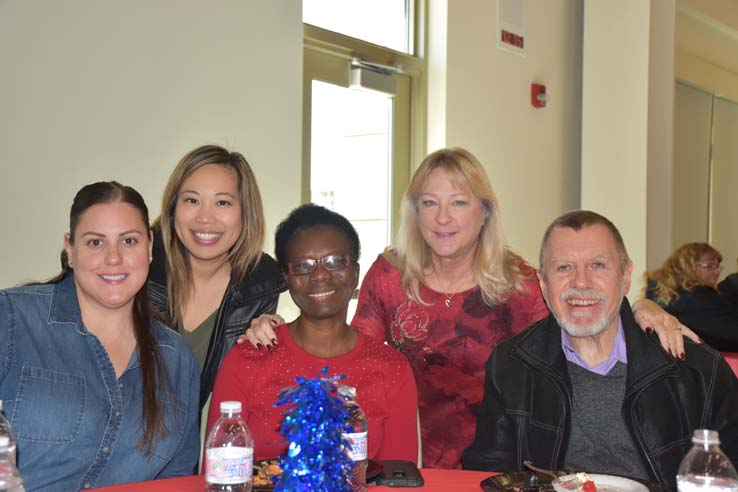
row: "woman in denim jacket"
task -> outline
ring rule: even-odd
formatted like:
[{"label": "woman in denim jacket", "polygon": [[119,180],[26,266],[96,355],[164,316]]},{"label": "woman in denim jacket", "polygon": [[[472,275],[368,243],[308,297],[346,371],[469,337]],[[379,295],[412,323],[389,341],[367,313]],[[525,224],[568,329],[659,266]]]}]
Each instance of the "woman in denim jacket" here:
[{"label": "woman in denim jacket", "polygon": [[71,209],[69,233],[65,235],[61,274],[45,284],[22,286],[0,292],[0,398],[17,438],[17,461],[28,491],[65,492],[122,483],[193,474],[198,456],[198,432],[197,428],[199,371],[196,360],[179,335],[152,318],[144,288],[152,255],[147,206],[137,191],[114,182],[102,182],[84,186],[77,194]]}]

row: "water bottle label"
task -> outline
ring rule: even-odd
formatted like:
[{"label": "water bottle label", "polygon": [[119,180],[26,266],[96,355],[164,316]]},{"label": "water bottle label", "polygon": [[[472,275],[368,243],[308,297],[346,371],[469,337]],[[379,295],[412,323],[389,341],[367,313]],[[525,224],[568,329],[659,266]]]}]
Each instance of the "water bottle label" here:
[{"label": "water bottle label", "polygon": [[349,440],[351,447],[348,453],[350,458],[354,461],[362,461],[367,459],[368,452],[367,451],[368,445],[367,436],[367,432],[362,432],[360,433],[347,433],[343,435]]},{"label": "water bottle label", "polygon": [[219,447],[206,449],[205,476],[206,483],[221,484],[239,484],[251,482],[253,471],[253,448],[239,447]]}]

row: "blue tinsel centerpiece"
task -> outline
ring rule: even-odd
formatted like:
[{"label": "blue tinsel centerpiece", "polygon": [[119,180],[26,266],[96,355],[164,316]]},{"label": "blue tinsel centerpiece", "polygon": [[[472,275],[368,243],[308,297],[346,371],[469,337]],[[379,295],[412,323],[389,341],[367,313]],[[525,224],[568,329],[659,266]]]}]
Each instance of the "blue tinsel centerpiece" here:
[{"label": "blue tinsel centerpiece", "polygon": [[338,382],[347,377],[342,375],[328,377],[328,368],[326,365],[316,378],[296,378],[297,386],[283,389],[275,406],[290,405],[286,410],[280,432],[290,444],[286,453],[279,457],[283,473],[275,486],[275,492],[306,492],[310,491],[333,492],[351,492],[351,481],[353,463],[346,451],[348,444],[343,435],[346,430],[346,412],[337,391]]}]

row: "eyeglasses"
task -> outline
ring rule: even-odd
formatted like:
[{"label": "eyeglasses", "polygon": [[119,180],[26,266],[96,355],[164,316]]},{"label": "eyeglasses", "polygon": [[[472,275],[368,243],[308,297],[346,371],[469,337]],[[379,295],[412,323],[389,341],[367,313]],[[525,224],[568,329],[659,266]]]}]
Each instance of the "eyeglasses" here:
[{"label": "eyeglasses", "polygon": [[304,259],[294,262],[288,262],[287,267],[288,273],[292,275],[306,275],[314,272],[317,268],[318,263],[322,264],[323,268],[328,271],[336,271],[344,269],[351,265],[354,259],[348,254],[346,255],[328,255],[319,259],[311,259],[313,258]]},{"label": "eyeglasses", "polygon": [[710,270],[722,270],[723,268],[721,264],[719,263],[695,263],[698,267]]}]

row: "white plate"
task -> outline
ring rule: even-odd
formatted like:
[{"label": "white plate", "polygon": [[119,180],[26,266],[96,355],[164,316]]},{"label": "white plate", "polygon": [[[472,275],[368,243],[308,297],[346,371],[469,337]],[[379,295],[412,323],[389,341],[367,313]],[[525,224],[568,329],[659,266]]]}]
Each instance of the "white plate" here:
[{"label": "white plate", "polygon": [[[594,481],[598,492],[648,492],[648,488],[644,485],[633,480],[617,476],[597,474],[588,474],[590,480]],[[567,475],[551,482],[554,488],[557,492],[571,492],[578,489],[575,487],[569,488],[561,484],[559,480],[566,481],[567,479],[574,478],[574,475]]]}]

